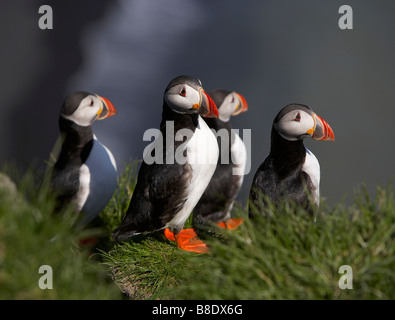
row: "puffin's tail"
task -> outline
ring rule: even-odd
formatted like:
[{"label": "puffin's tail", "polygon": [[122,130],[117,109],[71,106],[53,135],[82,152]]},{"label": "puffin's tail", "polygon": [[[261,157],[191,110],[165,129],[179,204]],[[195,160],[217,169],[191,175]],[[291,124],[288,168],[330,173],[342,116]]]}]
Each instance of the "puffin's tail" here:
[{"label": "puffin's tail", "polygon": [[121,242],[126,240],[133,236],[139,234],[133,230],[127,230],[129,229],[128,226],[123,226],[121,225],[113,231],[112,236],[113,240],[117,242]]},{"label": "puffin's tail", "polygon": [[137,213],[131,209],[131,204],[126,214],[119,226],[113,231],[112,236],[115,241],[119,242],[127,240],[131,237],[139,234],[153,232],[164,228],[165,226],[160,219],[156,219],[158,220],[154,222],[149,214],[144,215]]}]

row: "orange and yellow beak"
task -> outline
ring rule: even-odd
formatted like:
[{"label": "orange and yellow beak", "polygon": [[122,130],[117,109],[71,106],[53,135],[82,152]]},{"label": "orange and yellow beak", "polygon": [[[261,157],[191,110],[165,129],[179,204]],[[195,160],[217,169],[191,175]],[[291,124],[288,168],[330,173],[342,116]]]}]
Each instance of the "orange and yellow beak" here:
[{"label": "orange and yellow beak", "polygon": [[323,141],[334,141],[335,137],[332,129],[327,122],[317,115],[313,113],[313,116],[315,124],[314,128],[308,129],[307,133],[311,135],[313,139]]},{"label": "orange and yellow beak", "polygon": [[248,110],[248,104],[246,100],[241,94],[235,93],[239,101],[239,102],[235,110],[232,114],[232,116],[238,115],[239,114]]},{"label": "orange and yellow beak", "polygon": [[218,118],[219,116],[218,110],[216,105],[212,98],[202,89],[200,89],[201,100],[200,105],[195,104],[193,107],[194,109],[198,109],[198,112],[200,116],[211,118]]},{"label": "orange and yellow beak", "polygon": [[117,114],[117,112],[113,104],[107,99],[103,97],[97,95],[97,96],[101,101],[102,103],[102,107],[98,113],[98,116],[97,120],[102,120],[115,115]]}]

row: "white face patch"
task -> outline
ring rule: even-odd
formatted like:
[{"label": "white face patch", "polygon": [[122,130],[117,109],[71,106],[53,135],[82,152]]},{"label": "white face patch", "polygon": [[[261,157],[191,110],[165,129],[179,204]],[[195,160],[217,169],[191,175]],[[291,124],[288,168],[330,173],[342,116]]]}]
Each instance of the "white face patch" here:
[{"label": "white face patch", "polygon": [[92,125],[93,123],[99,115],[103,108],[101,100],[97,96],[89,95],[82,100],[77,108],[72,115],[68,115],[60,114],[65,118],[72,121],[78,125],[86,127]]},{"label": "white face patch", "polygon": [[283,116],[274,126],[278,133],[285,139],[290,141],[294,141],[303,139],[312,135],[307,133],[307,132],[315,127],[315,122],[313,116],[306,112],[302,110],[292,110]]},{"label": "white face patch", "polygon": [[189,110],[196,104],[200,105],[201,101],[200,100],[200,93],[195,89],[188,85],[184,84],[180,84],[173,87],[168,91],[165,94],[164,98],[169,107],[175,111],[181,113],[185,113]]},{"label": "white face patch", "polygon": [[231,92],[230,94],[226,96],[224,100],[218,110],[219,114],[219,119],[224,122],[229,122],[230,118],[235,111],[240,102],[238,98],[235,93],[236,92]]}]

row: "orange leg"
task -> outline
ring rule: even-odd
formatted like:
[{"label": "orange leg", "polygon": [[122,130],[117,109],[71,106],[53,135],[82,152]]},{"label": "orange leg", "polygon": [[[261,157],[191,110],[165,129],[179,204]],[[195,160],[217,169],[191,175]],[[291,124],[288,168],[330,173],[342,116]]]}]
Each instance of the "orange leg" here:
[{"label": "orange leg", "polygon": [[172,241],[176,241],[173,231],[172,233],[167,227],[164,231],[164,234],[167,239]]},{"label": "orange leg", "polygon": [[206,244],[202,240],[198,239],[196,232],[192,229],[183,229],[180,233],[176,235],[172,233],[169,229],[165,229],[164,233],[166,238],[172,241],[176,241],[179,248],[183,250],[198,253],[208,253],[209,250]]},{"label": "orange leg", "polygon": [[217,223],[217,225],[225,229],[232,230],[237,229],[244,221],[244,219],[242,218],[232,218],[225,222],[221,222]]}]

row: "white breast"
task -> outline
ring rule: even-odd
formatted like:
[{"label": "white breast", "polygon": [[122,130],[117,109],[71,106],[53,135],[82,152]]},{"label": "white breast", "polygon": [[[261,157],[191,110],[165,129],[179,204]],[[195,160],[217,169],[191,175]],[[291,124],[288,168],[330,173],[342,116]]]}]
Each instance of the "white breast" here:
[{"label": "white breast", "polygon": [[111,152],[94,137],[92,149],[84,165],[81,166],[80,173],[80,189],[78,193],[78,206],[86,215],[84,218],[84,222],[88,222],[98,215],[100,214],[111,198],[117,186],[117,170],[115,160]]},{"label": "white breast", "polygon": [[88,197],[90,190],[90,171],[87,165],[83,164],[80,168],[79,173],[79,189],[76,196],[73,201],[76,203],[77,207],[78,210],[81,211]]},{"label": "white breast", "polygon": [[245,169],[247,161],[247,152],[246,147],[244,143],[238,134],[235,134],[235,139],[231,147],[231,151],[232,163],[237,166],[232,170],[232,174],[241,176],[241,182],[239,183],[242,183],[245,172]]},{"label": "white breast", "polygon": [[192,170],[192,178],[188,188],[188,197],[181,210],[166,226],[179,225],[183,225],[207,187],[216,168],[219,154],[219,150],[216,138],[212,131],[207,125],[203,119],[199,116],[198,126],[193,135],[186,145],[187,152],[186,159]]},{"label": "white breast", "polygon": [[309,150],[306,147],[306,156],[304,164],[301,170],[305,172],[309,175],[312,182],[313,188],[313,197],[316,204],[319,205],[319,198],[320,192],[319,194],[320,174],[320,166],[318,161],[314,154]]}]

